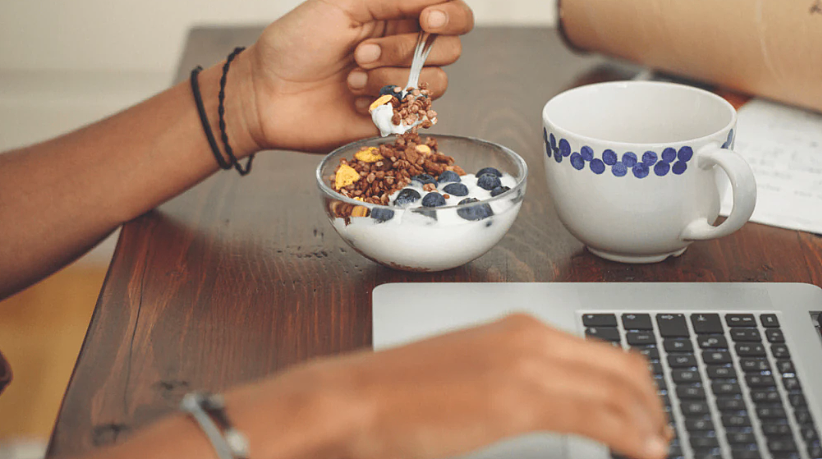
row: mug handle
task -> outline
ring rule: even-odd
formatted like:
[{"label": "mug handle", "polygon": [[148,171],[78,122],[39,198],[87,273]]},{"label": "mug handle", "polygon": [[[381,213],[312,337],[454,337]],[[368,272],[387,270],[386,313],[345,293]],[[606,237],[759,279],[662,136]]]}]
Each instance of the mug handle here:
[{"label": "mug handle", "polygon": [[750,165],[737,153],[730,149],[722,148],[717,144],[710,144],[697,151],[697,166],[703,169],[707,169],[716,165],[722,168],[729,178],[732,186],[733,206],[730,214],[724,222],[717,226],[713,226],[704,218],[697,219],[688,224],[682,232],[680,238],[686,240],[703,240],[717,238],[731,234],[739,229],[750,219],[755,207],[757,194],[755,179]]}]

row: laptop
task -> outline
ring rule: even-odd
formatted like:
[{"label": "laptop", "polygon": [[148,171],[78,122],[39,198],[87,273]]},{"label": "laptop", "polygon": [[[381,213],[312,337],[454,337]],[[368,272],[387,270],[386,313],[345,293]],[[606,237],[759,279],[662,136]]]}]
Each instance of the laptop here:
[{"label": "laptop", "polygon": [[[555,327],[591,339],[601,339],[620,347],[637,349],[647,357],[676,436],[668,456],[672,458],[783,459],[822,459],[819,428],[822,424],[822,332],[820,328],[822,305],[822,288],[805,284],[749,283],[406,283],[381,285],[373,291],[373,343],[375,350],[390,348],[449,331],[484,323],[514,312],[526,312]],[[537,433],[503,441],[465,456],[471,459],[548,459],[605,459],[613,456],[605,446],[583,438],[545,433]],[[437,301],[419,301],[421,291]]]}]

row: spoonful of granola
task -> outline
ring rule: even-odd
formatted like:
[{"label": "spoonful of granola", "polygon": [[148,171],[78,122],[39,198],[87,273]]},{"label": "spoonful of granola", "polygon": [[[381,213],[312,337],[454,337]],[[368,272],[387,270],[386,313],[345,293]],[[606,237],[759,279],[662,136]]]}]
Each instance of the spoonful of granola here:
[{"label": "spoonful of granola", "polygon": [[380,131],[382,137],[394,134],[403,134],[409,131],[416,133],[418,127],[428,128],[437,123],[437,113],[433,110],[427,83],[419,83],[419,77],[425,62],[432,48],[437,35],[420,31],[414,53],[408,81],[404,89],[394,85],[389,85],[382,88],[378,99],[372,103],[369,109],[374,123]]}]

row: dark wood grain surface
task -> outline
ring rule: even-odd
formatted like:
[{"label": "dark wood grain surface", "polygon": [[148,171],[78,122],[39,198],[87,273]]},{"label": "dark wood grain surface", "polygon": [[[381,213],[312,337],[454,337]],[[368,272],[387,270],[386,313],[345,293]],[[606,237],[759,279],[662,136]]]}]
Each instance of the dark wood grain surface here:
[{"label": "dark wood grain surface", "polygon": [[[253,173],[244,179],[232,172],[221,173],[143,217],[125,225],[56,425],[49,451],[50,456],[73,455],[118,440],[173,409],[184,392],[196,389],[218,391],[277,371],[314,356],[335,354],[371,344],[371,292],[375,286],[389,282],[452,281],[736,281],[807,282],[822,286],[822,237],[753,224],[724,239],[694,243],[681,258],[644,266],[618,264],[593,257],[562,227],[548,198],[542,167],[541,108],[548,99],[565,89],[588,82],[631,77],[637,69],[599,57],[575,55],[565,49],[553,30],[532,28],[479,28],[464,39],[464,57],[449,69],[450,89],[436,105],[441,121],[433,132],[476,136],[506,145],[524,156],[531,170],[526,198],[516,223],[500,244],[483,257],[463,267],[441,273],[419,274],[394,271],[370,262],[349,249],[331,228],[321,206],[313,175],[321,156],[278,151],[258,155]],[[176,78],[182,81],[193,66],[218,62],[236,45],[253,43],[261,28],[200,28],[191,32]]]}]

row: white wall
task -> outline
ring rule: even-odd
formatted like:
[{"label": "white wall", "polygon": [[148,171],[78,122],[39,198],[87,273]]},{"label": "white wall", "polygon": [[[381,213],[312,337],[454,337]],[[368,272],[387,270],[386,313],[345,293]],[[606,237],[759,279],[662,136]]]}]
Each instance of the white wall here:
[{"label": "white wall", "polygon": [[[191,25],[203,23],[266,23],[284,14],[298,4],[298,0],[86,0],[0,0],[0,69],[134,70],[170,73],[181,51],[186,31]],[[551,24],[554,20],[554,0],[467,0],[475,12],[477,24]]]}]

